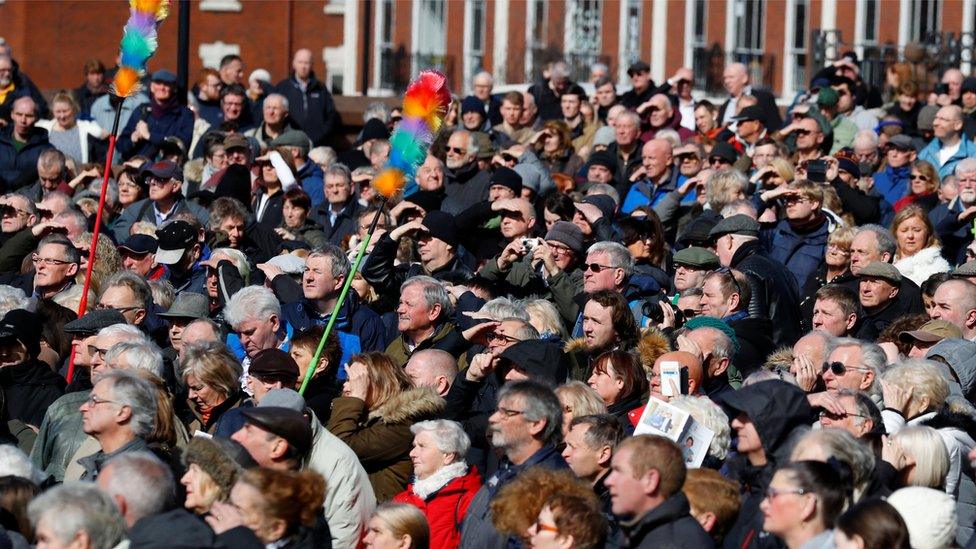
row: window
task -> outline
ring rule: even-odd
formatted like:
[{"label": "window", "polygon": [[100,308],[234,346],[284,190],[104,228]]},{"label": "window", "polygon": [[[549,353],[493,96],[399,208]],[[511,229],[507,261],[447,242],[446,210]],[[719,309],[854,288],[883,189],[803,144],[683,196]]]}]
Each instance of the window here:
[{"label": "window", "polygon": [[764,0],[734,0],[733,9],[735,20],[734,46],[731,55],[731,61],[743,63],[748,67],[751,82],[766,84],[763,75],[763,58],[764,14]]},{"label": "window", "polygon": [[710,52],[708,46],[706,33],[707,13],[707,5],[706,0],[691,0],[693,14],[691,18],[692,24],[689,40],[692,48],[692,66],[695,77],[695,89],[711,91],[708,72],[710,68]]},{"label": "window", "polygon": [[566,51],[566,60],[570,67],[573,79],[585,81],[589,74],[589,67],[600,60],[601,47],[602,9],[601,0],[574,0],[567,4],[569,24],[567,28]]},{"label": "window", "polygon": [[375,84],[378,89],[392,92],[396,87],[396,53],[394,47],[393,31],[395,19],[395,9],[393,0],[378,0],[376,7],[376,23],[374,27],[375,41],[378,62],[374,79]]},{"label": "window", "polygon": [[911,0],[909,16],[909,41],[925,41],[928,35],[939,31],[940,9],[940,2],[937,0]]},{"label": "window", "polygon": [[625,8],[626,12],[625,15],[624,26],[626,33],[625,45],[622,51],[621,64],[622,67],[628,67],[635,62],[640,61],[641,41],[641,0],[627,0]]},{"label": "window", "polygon": [[466,50],[465,69],[465,86],[469,86],[472,77],[483,68],[486,18],[486,0],[467,0],[466,5],[465,46]]},{"label": "window", "polygon": [[530,83],[534,83],[540,79],[543,66],[550,61],[551,53],[547,51],[548,45],[548,2],[544,0],[532,0],[527,4],[525,68],[525,80]]},{"label": "window", "polygon": [[865,44],[876,44],[878,35],[878,22],[879,16],[878,7],[878,0],[864,0],[864,14],[862,24],[862,39]]},{"label": "window", "polygon": [[435,68],[447,72],[446,39],[447,24],[446,19],[446,9],[447,3],[442,0],[419,0],[414,3],[415,14],[414,23],[417,31],[414,35],[414,52],[412,68],[412,74],[417,74],[421,68]]},{"label": "window", "polygon": [[793,34],[788,54],[792,56],[793,80],[793,87],[800,89],[804,88],[808,79],[808,52],[807,48],[809,16],[809,0],[795,0],[793,19]]}]

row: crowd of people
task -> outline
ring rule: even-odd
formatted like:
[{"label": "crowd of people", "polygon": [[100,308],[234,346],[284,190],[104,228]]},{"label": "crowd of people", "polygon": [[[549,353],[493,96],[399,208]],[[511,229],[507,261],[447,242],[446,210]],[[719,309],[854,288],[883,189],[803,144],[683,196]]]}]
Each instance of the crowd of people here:
[{"label": "crowd of people", "polygon": [[[553,62],[525,92],[494,93],[490,73],[475,74],[469,95],[455,98],[416,179],[387,204],[369,184],[389,158],[401,110],[371,103],[353,147],[333,149],[342,125],[329,91],[314,75],[310,50],[296,51],[289,76],[274,86],[267,70],[246,71],[240,56],[225,56],[217,70],[202,69],[183,102],[173,72],[158,69],[147,78],[146,93],[123,102],[118,145],[108,178],[103,167],[114,113],[105,87],[113,72],[95,59],[84,66],[84,84],[46,100],[4,45],[0,63],[0,541],[3,547],[487,548],[518,547],[934,548],[976,546],[976,127],[976,79],[950,68],[936,80],[918,77],[909,63],[893,63],[881,89],[863,80],[853,53],[820,70],[784,111],[740,63],[725,67],[721,101],[703,100],[687,67],[655,84],[648,63],[633,63],[622,86],[598,63],[583,87],[563,61]],[[676,413],[700,431],[682,437]],[[103,193],[100,236],[92,232]],[[695,458],[698,432],[711,437]]]}]

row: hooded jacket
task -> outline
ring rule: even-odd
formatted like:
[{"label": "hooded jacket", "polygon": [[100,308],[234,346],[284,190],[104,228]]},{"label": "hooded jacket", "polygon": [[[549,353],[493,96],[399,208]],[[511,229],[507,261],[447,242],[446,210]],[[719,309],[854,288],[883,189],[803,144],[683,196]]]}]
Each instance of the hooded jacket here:
[{"label": "hooded jacket", "polygon": [[712,539],[690,513],[690,505],[683,491],[678,491],[652,510],[631,522],[620,522],[625,542],[623,546],[631,548],[649,549],[664,547],[676,549],[706,549],[714,547]]},{"label": "hooded jacket", "polygon": [[766,464],[759,466],[750,465],[745,455],[737,455],[729,459],[729,476],[743,484],[742,502],[737,520],[725,538],[723,546],[727,548],[764,547],[777,547],[782,545],[776,537],[762,531],[763,515],[759,507],[774,472],[779,464],[788,463],[794,445],[808,430],[814,419],[814,414],[802,390],[791,384],[776,380],[770,380],[747,386],[724,396],[724,405],[736,412],[744,413],[752,421],[766,455]]},{"label": "hooded jacket", "polygon": [[481,486],[482,480],[476,469],[471,469],[464,474],[452,479],[440,489],[424,498],[414,493],[414,484],[408,485],[407,489],[394,497],[392,501],[413,505],[422,511],[427,518],[431,534],[429,548],[434,549],[452,549],[458,546],[460,539],[460,529],[470,503]]},{"label": "hooded jacket", "polygon": [[368,474],[378,502],[386,501],[405,489],[413,470],[412,462],[409,457],[413,438],[410,428],[414,423],[439,417],[445,409],[445,400],[428,388],[412,388],[397,394],[371,411],[367,410],[364,400],[352,397],[339,397],[333,401],[333,410],[327,427],[330,431],[354,450]]},{"label": "hooded jacket", "polygon": [[[949,381],[951,395],[957,394],[970,402],[976,401],[976,343],[963,339],[950,338],[941,340],[929,349],[925,358],[944,362],[952,371]],[[959,379],[957,384],[952,377]]]},{"label": "hooded jacket", "polygon": [[805,231],[799,231],[785,219],[781,220],[774,228],[763,233],[769,250],[769,258],[786,266],[796,279],[796,288],[803,288],[811,275],[816,272],[817,268],[825,262],[824,258],[829,232],[829,222],[821,216],[822,220],[818,225]]}]

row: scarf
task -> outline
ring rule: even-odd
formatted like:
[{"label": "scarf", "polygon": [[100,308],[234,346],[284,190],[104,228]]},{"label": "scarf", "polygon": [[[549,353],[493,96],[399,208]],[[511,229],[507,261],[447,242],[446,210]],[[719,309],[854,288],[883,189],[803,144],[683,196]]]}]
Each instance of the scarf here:
[{"label": "scarf", "polygon": [[413,487],[413,491],[415,495],[424,500],[445,486],[451,481],[466,474],[468,470],[467,464],[463,462],[456,462],[444,466],[440,468],[428,477],[424,479],[414,479]]},{"label": "scarf", "polygon": [[150,102],[151,110],[151,116],[155,119],[159,119],[169,112],[172,111],[178,107],[178,101],[175,95],[161,104],[153,98]]}]

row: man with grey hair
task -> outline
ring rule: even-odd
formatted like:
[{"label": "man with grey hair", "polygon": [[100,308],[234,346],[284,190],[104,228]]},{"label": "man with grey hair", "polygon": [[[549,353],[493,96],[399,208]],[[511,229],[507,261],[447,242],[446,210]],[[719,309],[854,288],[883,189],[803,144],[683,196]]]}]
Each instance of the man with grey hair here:
[{"label": "man with grey hair", "polygon": [[431,277],[421,275],[408,278],[400,288],[399,303],[396,309],[398,337],[387,347],[386,352],[396,365],[403,367],[416,352],[431,348],[444,350],[449,353],[456,359],[461,360],[469,345],[460,334],[453,319],[454,306],[447,291],[441,282]]},{"label": "man with grey hair", "polygon": [[348,236],[356,233],[358,229],[357,221],[362,208],[357,199],[354,190],[351,172],[345,164],[335,163],[324,172],[324,191],[325,201],[309,216],[321,226],[330,243],[338,245]]},{"label": "man with grey hair", "polygon": [[140,519],[161,513],[176,505],[176,487],[172,470],[152,453],[145,451],[137,451],[119,455],[108,461],[103,468],[96,481],[97,486],[114,500],[128,527],[132,528]]},{"label": "man with grey hair", "polygon": [[[351,265],[345,253],[336,246],[330,244],[314,250],[305,258],[305,270],[300,284],[274,267],[263,267],[273,290],[282,302],[282,315],[286,323],[297,330],[303,331],[315,325],[324,326],[334,314],[340,291],[351,270]],[[354,292],[347,296],[334,327],[339,332],[343,353],[343,362],[357,352],[383,351],[388,344],[382,320],[378,314],[359,300]]]},{"label": "man with grey hair", "polygon": [[243,350],[244,356],[242,360],[245,377],[251,358],[264,349],[276,348],[288,351],[292,328],[282,320],[281,304],[271,290],[262,286],[246,286],[233,295],[224,310],[225,320],[235,333],[229,336],[229,345],[239,345]]},{"label": "man with grey hair", "polygon": [[730,381],[741,379],[741,375],[732,363],[735,347],[729,333],[715,327],[703,326],[689,331],[683,335],[687,336],[678,346],[679,351],[687,351],[698,357],[703,357],[702,364],[702,391],[713,401],[720,403],[723,395],[734,392]]},{"label": "man with grey hair", "polygon": [[112,499],[94,485],[74,483],[55,487],[40,495],[28,504],[27,513],[38,541],[42,541],[53,547],[88,547],[94,549],[109,549],[115,547],[125,537],[126,524]]},{"label": "man with grey hair", "polygon": [[263,120],[261,124],[244,132],[245,136],[252,137],[261,145],[262,149],[268,147],[271,142],[292,127],[289,117],[289,102],[287,98],[279,93],[274,92],[267,95],[262,101],[262,110]]},{"label": "man with grey hair", "polygon": [[495,473],[490,476],[471,502],[462,527],[461,547],[491,547],[504,545],[504,538],[493,526],[490,504],[499,490],[523,472],[538,467],[563,471],[569,467],[556,447],[561,437],[562,408],[556,396],[550,388],[536,381],[524,380],[508,383],[499,390],[496,410],[488,419],[488,433],[493,447],[504,454],[503,463]]},{"label": "man with grey hair", "polygon": [[444,186],[446,197],[441,206],[442,211],[455,215],[480,202],[488,200],[491,183],[491,173],[486,170],[480,170],[478,164],[478,142],[470,131],[463,129],[459,129],[450,134],[446,147],[446,182]]},{"label": "man with grey hair", "polygon": [[943,247],[943,253],[951,262],[960,264],[966,261],[965,254],[965,249],[973,240],[972,226],[976,213],[976,158],[969,157],[959,161],[955,167],[955,173],[958,191],[957,196],[951,200],[941,203],[931,211],[930,218]]},{"label": "man with grey hair", "polygon": [[44,150],[52,148],[47,135],[47,131],[35,126],[39,117],[37,103],[29,96],[22,96],[12,100],[9,96],[7,100],[11,104],[9,129],[0,133],[0,181],[6,189],[11,190],[33,184],[37,179],[37,162],[40,155]]},{"label": "man with grey hair", "polygon": [[[851,243],[850,263],[851,277],[843,277],[837,283],[846,287],[858,294],[860,293],[858,274],[872,262],[877,261],[888,263],[892,263],[896,250],[896,241],[889,230],[879,225],[873,224],[859,226]],[[902,277],[894,306],[902,314],[917,314],[925,312],[919,287],[909,277]]]},{"label": "man with grey hair", "polygon": [[822,376],[827,391],[837,391],[841,389],[846,389],[866,392],[877,402],[881,402],[881,389],[879,377],[886,367],[887,359],[884,350],[876,344],[858,339],[850,338],[836,338],[831,341],[826,354],[825,367]]},{"label": "man with grey hair", "polygon": [[567,427],[562,455],[575,475],[590,484],[599,498],[604,513],[608,514],[612,513],[609,490],[603,483],[609,474],[614,449],[625,436],[622,424],[616,417],[608,414],[576,416]]},{"label": "man with grey hair", "polygon": [[494,82],[492,75],[486,71],[480,71],[472,77],[471,84],[471,94],[484,104],[487,117],[490,122],[490,126],[494,126],[502,122],[502,118],[500,110],[501,104],[492,94]]},{"label": "man with grey hair", "polygon": [[858,132],[855,136],[852,144],[855,157],[860,164],[866,164],[871,166],[871,173],[876,172],[880,164],[881,158],[879,154],[879,142],[877,133],[872,129],[866,129]]},{"label": "man with grey hair", "polygon": [[758,105],[762,110],[765,116],[766,127],[770,131],[776,131],[781,127],[782,121],[773,95],[767,91],[753,87],[750,83],[750,76],[747,67],[742,63],[733,63],[726,66],[723,73],[723,85],[730,97],[721,105],[719,113],[719,122],[723,125],[730,124],[732,118],[737,115],[739,110],[737,106],[739,100],[744,96],[754,96],[758,101]]},{"label": "man with grey hair", "polygon": [[96,481],[102,469],[109,460],[119,455],[149,449],[145,439],[153,432],[157,406],[155,387],[138,373],[122,370],[111,370],[100,375],[96,380],[90,396],[80,407],[83,431],[98,441],[101,450],[92,455],[79,459],[78,463],[85,469],[80,480]]}]

